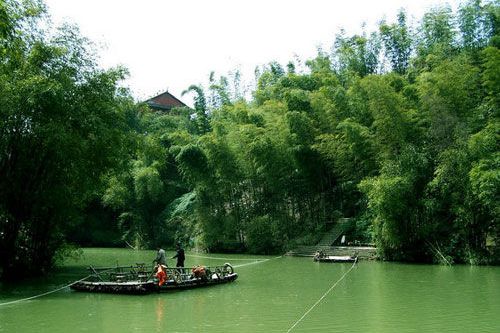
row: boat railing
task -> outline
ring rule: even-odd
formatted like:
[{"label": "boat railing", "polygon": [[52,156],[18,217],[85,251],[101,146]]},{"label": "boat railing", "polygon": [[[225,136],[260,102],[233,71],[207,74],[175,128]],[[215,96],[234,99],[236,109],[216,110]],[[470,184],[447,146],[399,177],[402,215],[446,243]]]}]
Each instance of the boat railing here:
[{"label": "boat railing", "polygon": [[89,269],[92,273],[91,280],[98,281],[120,282],[135,281],[146,281],[153,276],[153,271],[143,263],[137,263],[134,265],[121,266],[101,267],[97,267],[89,266]]},{"label": "boat railing", "polygon": [[229,275],[234,273],[233,267],[228,263],[218,266],[205,266],[183,267],[168,267],[165,269],[167,276],[168,280],[177,283],[181,283],[186,281],[201,280],[209,281],[210,280],[220,279],[224,278]]},{"label": "boat railing", "polygon": [[[134,265],[104,267],[98,267],[88,266],[92,274],[89,280],[106,282],[120,282],[139,281],[143,282],[156,279],[157,265],[148,266],[143,263],[137,263]],[[168,282],[179,283],[197,280],[212,280],[225,278],[227,276],[234,273],[233,267],[227,263],[219,266],[175,267],[164,267]]]}]

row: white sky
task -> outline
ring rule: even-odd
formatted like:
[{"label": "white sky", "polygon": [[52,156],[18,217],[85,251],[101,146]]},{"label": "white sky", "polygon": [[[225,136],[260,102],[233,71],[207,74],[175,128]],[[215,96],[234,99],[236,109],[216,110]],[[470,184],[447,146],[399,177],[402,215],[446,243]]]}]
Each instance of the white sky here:
[{"label": "white sky", "polygon": [[226,75],[229,71],[240,68],[246,78],[250,80],[255,67],[276,60],[284,65],[296,55],[305,60],[314,57],[318,46],[322,46],[325,51],[329,51],[340,28],[344,28],[349,34],[361,32],[361,23],[366,22],[368,32],[375,30],[376,24],[384,17],[394,22],[397,11],[404,7],[414,20],[419,19],[425,11],[437,4],[453,3],[457,1],[421,0],[247,0],[141,0],[45,0],[54,24],[59,25],[65,21],[78,24],[83,35],[103,46],[98,52],[101,58],[101,65],[105,68],[121,64],[129,69],[131,75],[124,85],[131,87],[134,97],[141,100],[167,90],[190,105],[191,99],[180,94],[191,84],[206,84],[210,71],[215,71],[217,75]]}]

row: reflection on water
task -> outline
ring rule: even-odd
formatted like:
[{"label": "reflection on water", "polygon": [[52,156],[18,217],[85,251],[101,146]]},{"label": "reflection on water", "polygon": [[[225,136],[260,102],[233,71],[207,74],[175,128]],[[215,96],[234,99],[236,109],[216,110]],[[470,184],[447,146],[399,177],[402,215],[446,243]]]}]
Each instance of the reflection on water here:
[{"label": "reflection on water", "polygon": [[164,298],[158,297],[158,298],[156,301],[156,317],[157,327],[157,331],[163,331],[164,315],[165,302]]},{"label": "reflection on water", "polygon": [[[129,332],[133,331],[168,332],[286,332],[350,268],[352,264],[330,264],[314,263],[310,258],[231,256],[217,254],[212,260],[205,256],[187,256],[186,265],[219,265],[232,260],[239,277],[236,282],[207,288],[139,296],[80,293],[66,290],[34,300],[0,307],[0,332]],[[459,266],[452,267],[370,262],[360,262],[324,299],[293,328],[293,332],[500,332],[500,268]],[[88,249],[80,262],[68,262],[66,267],[50,278],[29,281],[17,286],[0,285],[0,303],[33,295],[51,290],[87,275],[85,267],[91,264],[102,266],[112,263],[126,264],[151,261],[155,251],[136,251],[121,249]]]}]

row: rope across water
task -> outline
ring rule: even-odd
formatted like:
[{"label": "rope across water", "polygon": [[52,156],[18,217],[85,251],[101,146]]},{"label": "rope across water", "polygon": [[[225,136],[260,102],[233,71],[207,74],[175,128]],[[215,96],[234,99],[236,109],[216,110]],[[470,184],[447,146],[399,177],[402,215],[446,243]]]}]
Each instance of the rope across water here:
[{"label": "rope across water", "polygon": [[251,261],[251,262],[243,264],[235,265],[232,267],[237,268],[252,265],[253,265],[266,262],[270,260],[282,258],[282,256],[266,259],[245,258],[229,258],[213,257],[207,256],[191,255],[187,255],[185,256],[197,258],[202,258],[218,260],[223,260],[228,262],[233,261]]},{"label": "rope across water", "polygon": [[266,262],[270,260],[277,259],[281,258],[283,256],[279,256],[277,257],[268,259],[264,259],[248,263],[244,264],[237,265],[233,266],[233,267],[237,268],[246,266],[253,265]]},{"label": "rope across water", "polygon": [[25,301],[34,299],[51,294],[59,291],[69,287],[73,284],[76,283],[83,281],[93,275],[89,275],[79,280],[73,282],[57,289],[47,292],[37,295],[21,299],[13,301],[2,303],[0,303],[0,306],[18,303]]},{"label": "rope across water", "polygon": [[338,283],[341,282],[354,267],[356,265],[357,261],[355,261],[348,271],[342,275],[340,279],[335,282],[316,302],[316,303],[309,308],[295,323],[287,330],[287,333],[291,332],[314,308],[338,285]]},{"label": "rope across water", "polygon": [[206,256],[194,255],[186,254],[186,257],[200,258],[209,259],[219,260],[232,261],[265,261],[270,259],[264,259],[246,258],[230,258],[216,257]]}]

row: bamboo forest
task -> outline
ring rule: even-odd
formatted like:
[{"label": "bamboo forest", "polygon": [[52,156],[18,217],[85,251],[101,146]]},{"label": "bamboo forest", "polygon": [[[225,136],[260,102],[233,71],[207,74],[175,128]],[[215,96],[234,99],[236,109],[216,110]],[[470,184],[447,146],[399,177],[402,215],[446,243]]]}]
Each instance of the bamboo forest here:
[{"label": "bamboo forest", "polygon": [[51,26],[48,10],[42,1],[0,0],[0,271],[4,280],[15,279],[27,274],[44,275],[65,258],[78,256],[81,247],[118,247],[150,250],[160,246],[171,250],[180,241],[187,249],[198,249],[210,253],[281,254],[297,246],[317,243],[323,232],[342,219],[350,219],[349,242],[375,246],[379,260],[404,262],[491,265],[500,263],[500,8],[498,0],[467,0],[455,10],[446,5],[434,7],[413,21],[404,9],[395,16],[381,19],[376,29],[352,35],[341,29],[332,37],[331,48],[318,48],[316,56],[310,59],[295,58],[284,64],[270,59],[267,65],[256,66],[254,79],[245,77],[237,70],[227,73],[199,73],[204,83],[187,86],[180,99],[192,98],[195,105],[159,110],[136,98],[121,83],[129,74],[127,68],[120,66],[104,69],[99,66],[93,43],[73,25]]}]

